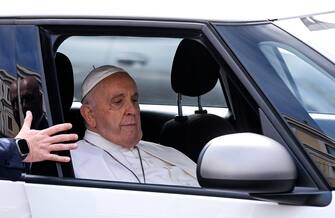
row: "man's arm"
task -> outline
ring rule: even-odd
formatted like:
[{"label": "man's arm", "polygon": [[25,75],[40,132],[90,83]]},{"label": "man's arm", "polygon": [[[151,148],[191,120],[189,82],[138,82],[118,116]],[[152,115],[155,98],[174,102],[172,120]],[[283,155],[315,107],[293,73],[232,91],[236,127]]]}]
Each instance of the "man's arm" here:
[{"label": "man's arm", "polygon": [[25,168],[25,167],[24,163],[22,163],[19,152],[16,146],[15,140],[14,139],[4,138],[0,138],[0,178],[6,178],[14,180],[18,179]]},{"label": "man's arm", "polygon": [[72,125],[68,123],[60,124],[53,126],[43,130],[38,130],[30,129],[32,120],[32,115],[30,111],[27,111],[25,119],[21,129],[17,136],[14,138],[21,139],[26,139],[29,149],[29,153],[23,160],[17,147],[15,139],[4,138],[0,139],[0,178],[5,178],[13,180],[18,179],[25,168],[24,162],[37,162],[47,160],[62,162],[69,162],[70,158],[51,153],[55,151],[72,150],[78,146],[74,143],[63,143],[66,142],[78,140],[77,134],[57,134],[66,131],[72,128]]}]

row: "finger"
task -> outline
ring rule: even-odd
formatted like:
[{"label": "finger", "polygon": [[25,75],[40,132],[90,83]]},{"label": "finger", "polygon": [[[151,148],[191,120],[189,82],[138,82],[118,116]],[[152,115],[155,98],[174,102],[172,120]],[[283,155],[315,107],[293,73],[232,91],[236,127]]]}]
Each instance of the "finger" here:
[{"label": "finger", "polygon": [[52,135],[53,135],[60,132],[68,130],[72,128],[72,124],[70,123],[62,123],[64,124],[59,124],[55,125],[43,130],[42,131],[43,134]]},{"label": "finger", "polygon": [[25,112],[27,113],[26,114],[23,125],[22,124],[22,129],[29,129],[31,128],[32,118],[33,120],[32,114],[29,110]]},{"label": "finger", "polygon": [[59,135],[55,135],[50,137],[48,141],[49,141],[50,144],[55,144],[63,142],[72,141],[74,141],[78,139],[78,135],[76,134],[61,134]]},{"label": "finger", "polygon": [[47,160],[59,162],[68,162],[70,161],[70,157],[65,156],[61,156],[54,154],[49,154],[47,158]]},{"label": "finger", "polygon": [[76,143],[73,143],[69,144],[53,144],[49,146],[49,150],[50,152],[55,151],[61,151],[68,150],[72,150],[77,148],[77,144]]}]

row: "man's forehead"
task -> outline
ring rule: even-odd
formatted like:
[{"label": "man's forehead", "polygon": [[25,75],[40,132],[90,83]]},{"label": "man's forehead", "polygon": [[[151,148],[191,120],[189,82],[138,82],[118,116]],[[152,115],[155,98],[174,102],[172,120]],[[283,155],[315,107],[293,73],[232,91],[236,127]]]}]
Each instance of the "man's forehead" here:
[{"label": "man's forehead", "polygon": [[134,81],[132,77],[126,72],[117,72],[115,73],[114,73],[108,76],[101,81],[103,81],[107,79],[110,80],[127,80]]},{"label": "man's forehead", "polygon": [[120,98],[129,96],[132,97],[138,97],[138,93],[137,91],[133,92],[123,92],[119,90],[115,90],[117,91],[108,94],[109,97],[112,98]]},{"label": "man's forehead", "polygon": [[104,86],[106,86],[114,88],[120,88],[124,86],[128,86],[127,87],[131,86],[137,89],[136,83],[135,82],[131,76],[127,73],[122,72],[118,72],[118,73],[113,74],[103,79],[99,84],[101,84]]},{"label": "man's forehead", "polygon": [[107,77],[103,80],[95,87],[95,91],[94,92],[100,95],[103,94],[107,95],[110,97],[122,96],[122,95],[126,96],[127,95],[133,96],[137,96],[138,92],[137,87],[135,82],[131,77],[126,74],[122,75],[121,74],[118,76],[112,75],[108,77]]}]

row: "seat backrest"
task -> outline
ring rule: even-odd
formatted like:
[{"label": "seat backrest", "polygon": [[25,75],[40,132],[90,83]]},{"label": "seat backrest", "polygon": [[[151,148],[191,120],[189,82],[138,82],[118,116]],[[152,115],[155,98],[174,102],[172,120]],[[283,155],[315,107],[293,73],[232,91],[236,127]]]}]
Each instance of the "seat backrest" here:
[{"label": "seat backrest", "polygon": [[[71,122],[75,128],[74,120],[69,120],[69,111],[70,111],[73,99],[74,87],[74,83],[72,65],[70,61],[67,56],[61,53],[57,52],[55,59],[57,78],[59,84],[59,88],[64,119],[67,122]],[[74,174],[72,168],[71,163],[64,163],[60,164],[52,161],[45,161],[41,162],[33,163],[31,167],[31,173],[37,175],[59,176],[56,164],[61,165],[63,177],[73,177]],[[70,153],[67,151],[60,151],[59,154],[63,156],[70,156]]]},{"label": "seat backrest", "polygon": [[[195,97],[199,97],[213,89],[218,80],[220,67],[216,61],[209,52],[204,45],[197,41],[189,39],[185,39],[180,42],[174,58],[171,75],[171,84],[174,91],[179,95]],[[181,110],[179,110],[179,114],[175,118],[168,121],[163,125],[160,136],[160,143],[169,146],[176,148],[184,153],[196,162],[201,151],[205,144],[212,139],[218,136],[234,132],[234,129],[230,123],[225,119],[213,114],[209,114],[200,107],[198,113],[188,116],[183,116]],[[178,100],[178,107],[181,107],[181,102]]]},{"label": "seat backrest", "polygon": [[72,65],[68,57],[62,53],[58,52],[57,51],[55,60],[57,73],[57,77],[59,84],[59,89],[62,103],[62,107],[64,116],[67,116],[69,111],[70,111],[73,100],[74,90],[74,81]]},{"label": "seat backrest", "polygon": [[71,107],[73,102],[74,90],[74,81],[73,70],[71,62],[67,56],[63,53],[57,52],[55,60],[57,72],[57,78],[59,82],[59,88],[62,104],[63,113],[65,121],[73,124],[72,131],[78,134],[79,138],[82,138],[84,134],[85,128],[84,122],[82,117],[81,117],[79,109],[72,109]]}]

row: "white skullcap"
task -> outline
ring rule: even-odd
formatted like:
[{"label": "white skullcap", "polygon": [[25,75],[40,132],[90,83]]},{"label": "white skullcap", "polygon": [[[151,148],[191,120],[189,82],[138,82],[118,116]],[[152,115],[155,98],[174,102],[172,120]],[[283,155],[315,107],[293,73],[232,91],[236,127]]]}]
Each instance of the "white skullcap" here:
[{"label": "white skullcap", "polygon": [[89,73],[83,82],[81,88],[81,97],[82,101],[90,91],[101,81],[107,77],[115,73],[120,72],[128,72],[123,69],[112,65],[105,65],[94,69]]}]

